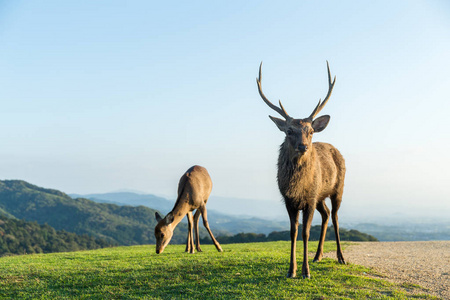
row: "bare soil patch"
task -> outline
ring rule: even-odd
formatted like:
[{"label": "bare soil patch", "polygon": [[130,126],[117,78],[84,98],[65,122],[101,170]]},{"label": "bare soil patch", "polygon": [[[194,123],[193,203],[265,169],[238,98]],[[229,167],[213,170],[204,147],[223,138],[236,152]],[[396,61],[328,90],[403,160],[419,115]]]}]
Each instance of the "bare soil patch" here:
[{"label": "bare soil patch", "polygon": [[[372,268],[388,280],[401,284],[406,288],[409,286],[418,285],[426,289],[429,294],[437,296],[443,299],[450,299],[450,241],[426,241],[424,242],[361,242],[355,243],[345,249],[344,254],[347,263],[357,264]],[[325,257],[336,258],[336,253],[326,253]]]}]

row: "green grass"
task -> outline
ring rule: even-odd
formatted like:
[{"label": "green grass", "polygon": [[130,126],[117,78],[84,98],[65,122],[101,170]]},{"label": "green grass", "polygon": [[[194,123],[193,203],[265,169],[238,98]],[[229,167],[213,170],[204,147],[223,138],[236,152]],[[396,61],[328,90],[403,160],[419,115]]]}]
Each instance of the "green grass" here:
[{"label": "green grass", "polygon": [[[212,245],[204,245],[201,253],[190,254],[184,253],[184,245],[169,245],[163,254],[156,255],[154,245],[111,248],[89,251],[8,257],[0,258],[0,299],[368,299],[434,299],[424,294],[415,295],[410,292],[423,292],[420,287],[396,285],[378,278],[371,269],[355,265],[341,265],[332,259],[325,259],[319,263],[310,262],[311,280],[285,278],[289,264],[289,242],[269,242],[267,243],[237,244],[223,245],[224,253],[218,253]],[[326,242],[324,251],[335,251],[335,242]],[[301,241],[298,250],[299,266],[301,275]],[[318,243],[310,242],[310,251],[315,251]]]}]

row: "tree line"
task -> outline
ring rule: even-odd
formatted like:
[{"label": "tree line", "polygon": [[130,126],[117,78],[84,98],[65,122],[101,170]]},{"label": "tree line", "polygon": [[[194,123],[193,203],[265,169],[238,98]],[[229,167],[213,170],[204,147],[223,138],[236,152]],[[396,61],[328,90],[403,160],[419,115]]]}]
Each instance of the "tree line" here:
[{"label": "tree line", "polygon": [[[240,243],[266,242],[273,241],[290,241],[290,231],[273,231],[267,235],[263,234],[249,233],[240,233],[235,235],[223,236],[217,236],[216,238],[221,244]],[[360,232],[356,230],[347,230],[341,227],[339,231],[340,239],[343,241],[378,241],[376,238],[368,234]],[[311,226],[310,236],[309,241],[317,241],[320,237],[321,225]],[[331,226],[327,229],[326,240],[335,240],[334,228]],[[212,243],[211,239],[207,236],[200,239],[201,243],[208,244]],[[299,232],[303,231],[301,223],[299,226]],[[298,234],[298,239],[302,240],[301,234]]]}]

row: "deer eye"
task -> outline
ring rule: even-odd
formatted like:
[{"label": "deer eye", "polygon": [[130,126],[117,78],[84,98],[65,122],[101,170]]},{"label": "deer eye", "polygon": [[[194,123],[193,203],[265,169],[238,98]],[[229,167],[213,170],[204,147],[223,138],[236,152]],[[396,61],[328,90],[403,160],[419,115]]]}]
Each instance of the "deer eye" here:
[{"label": "deer eye", "polygon": [[290,127],[287,131],[288,136],[289,135],[292,135],[293,133],[293,131]]}]

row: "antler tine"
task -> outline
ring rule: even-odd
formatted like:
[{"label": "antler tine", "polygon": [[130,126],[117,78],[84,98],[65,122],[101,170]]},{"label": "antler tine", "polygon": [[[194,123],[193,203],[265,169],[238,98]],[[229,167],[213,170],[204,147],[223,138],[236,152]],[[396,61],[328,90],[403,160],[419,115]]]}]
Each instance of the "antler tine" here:
[{"label": "antler tine", "polygon": [[264,102],[271,108],[277,112],[287,120],[293,119],[287,114],[287,113],[281,103],[281,101],[279,101],[280,108],[276,106],[269,101],[264,94],[262,90],[261,83],[261,74],[262,62],[261,62],[259,70],[259,77],[255,80],[257,81],[258,89],[260,95]]},{"label": "antler tine", "polygon": [[283,115],[286,119],[291,118],[287,113],[283,106],[281,102],[281,100],[279,100],[279,105],[284,114]]},{"label": "antler tine", "polygon": [[312,113],[309,117],[310,120],[313,120],[315,117],[322,109],[326,104],[330,97],[335,84],[336,76],[334,78],[333,83],[331,80],[331,75],[328,60],[327,63],[328,79],[329,87],[328,92],[323,102],[320,99],[319,102],[315,108]]}]

